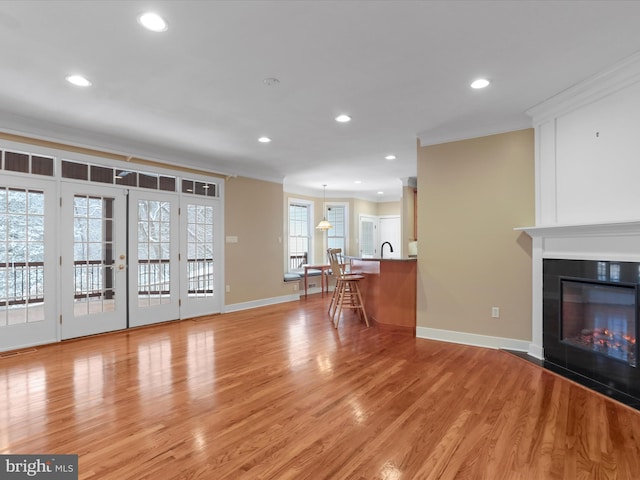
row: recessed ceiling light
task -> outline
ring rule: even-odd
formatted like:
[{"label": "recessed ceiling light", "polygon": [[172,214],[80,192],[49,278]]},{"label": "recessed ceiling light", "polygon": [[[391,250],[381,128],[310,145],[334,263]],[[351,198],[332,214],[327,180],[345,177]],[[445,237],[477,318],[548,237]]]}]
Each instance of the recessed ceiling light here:
[{"label": "recessed ceiling light", "polygon": [[77,86],[86,87],[91,86],[92,84],[89,80],[84,77],[80,75],[70,75],[66,77],[66,80],[70,83]]},{"label": "recessed ceiling light", "polygon": [[385,193],[382,191],[378,191],[377,193],[378,195],[382,195]]},{"label": "recessed ceiling light", "polygon": [[385,156],[385,159],[388,160],[395,160],[397,157],[396,156],[391,154],[392,155],[389,155]]},{"label": "recessed ceiling light", "polygon": [[264,136],[261,137],[257,140],[262,143],[267,143],[271,142],[271,138]]},{"label": "recessed ceiling light", "polygon": [[143,14],[138,17],[138,21],[141,25],[149,30],[156,32],[161,32],[166,31],[168,27],[166,21],[161,17],[157,14],[149,12]]},{"label": "recessed ceiling light", "polygon": [[479,78],[472,82],[470,86],[475,89],[481,89],[486,87],[490,84],[489,80],[483,78]]},{"label": "recessed ceiling light", "polygon": [[345,114],[338,115],[335,119],[337,122],[344,123],[351,121],[351,117],[350,116]]},{"label": "recessed ceiling light", "polygon": [[360,184],[363,182],[360,180],[355,180],[354,183],[356,184]]}]

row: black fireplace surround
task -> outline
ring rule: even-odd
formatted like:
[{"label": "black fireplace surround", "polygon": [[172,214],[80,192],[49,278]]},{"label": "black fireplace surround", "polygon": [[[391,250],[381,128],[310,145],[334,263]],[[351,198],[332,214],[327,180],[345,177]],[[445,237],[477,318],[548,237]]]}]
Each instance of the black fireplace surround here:
[{"label": "black fireplace surround", "polygon": [[584,377],[602,386],[606,390],[614,390],[624,396],[632,397],[640,402],[640,368],[637,364],[638,354],[638,334],[640,278],[640,263],[583,260],[543,259],[543,343],[545,363]]}]

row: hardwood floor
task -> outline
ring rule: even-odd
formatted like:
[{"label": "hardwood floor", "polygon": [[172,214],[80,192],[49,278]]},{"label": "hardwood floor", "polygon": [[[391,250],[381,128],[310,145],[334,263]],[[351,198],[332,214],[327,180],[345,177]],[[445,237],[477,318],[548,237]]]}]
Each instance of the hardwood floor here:
[{"label": "hardwood floor", "polygon": [[350,312],[335,331],[326,313],[329,298],[316,295],[302,301],[64,342],[0,358],[0,453],[79,454],[79,479],[123,480],[158,479],[382,479],[386,480],[441,479],[640,479],[640,413],[505,352],[419,339],[366,327]]}]

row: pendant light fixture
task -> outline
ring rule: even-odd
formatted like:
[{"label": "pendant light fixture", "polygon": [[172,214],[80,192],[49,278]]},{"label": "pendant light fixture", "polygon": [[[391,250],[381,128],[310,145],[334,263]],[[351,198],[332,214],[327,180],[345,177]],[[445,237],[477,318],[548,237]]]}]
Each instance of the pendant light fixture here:
[{"label": "pendant light fixture", "polygon": [[[317,229],[325,231],[334,227],[326,220],[326,216],[323,215],[323,220],[316,226],[316,230]],[[324,213],[324,210],[326,202],[326,184],[323,185],[324,190],[323,199],[323,204],[322,208]]]}]

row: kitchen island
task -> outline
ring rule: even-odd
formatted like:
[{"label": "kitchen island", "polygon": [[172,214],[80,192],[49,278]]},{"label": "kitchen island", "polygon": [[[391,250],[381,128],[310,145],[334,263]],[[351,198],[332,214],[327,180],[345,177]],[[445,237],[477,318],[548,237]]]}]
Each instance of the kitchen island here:
[{"label": "kitchen island", "polygon": [[416,295],[417,263],[416,258],[371,258],[347,257],[350,264],[351,272],[364,275],[365,279],[360,284],[367,315],[378,328],[415,336],[416,328]]}]

